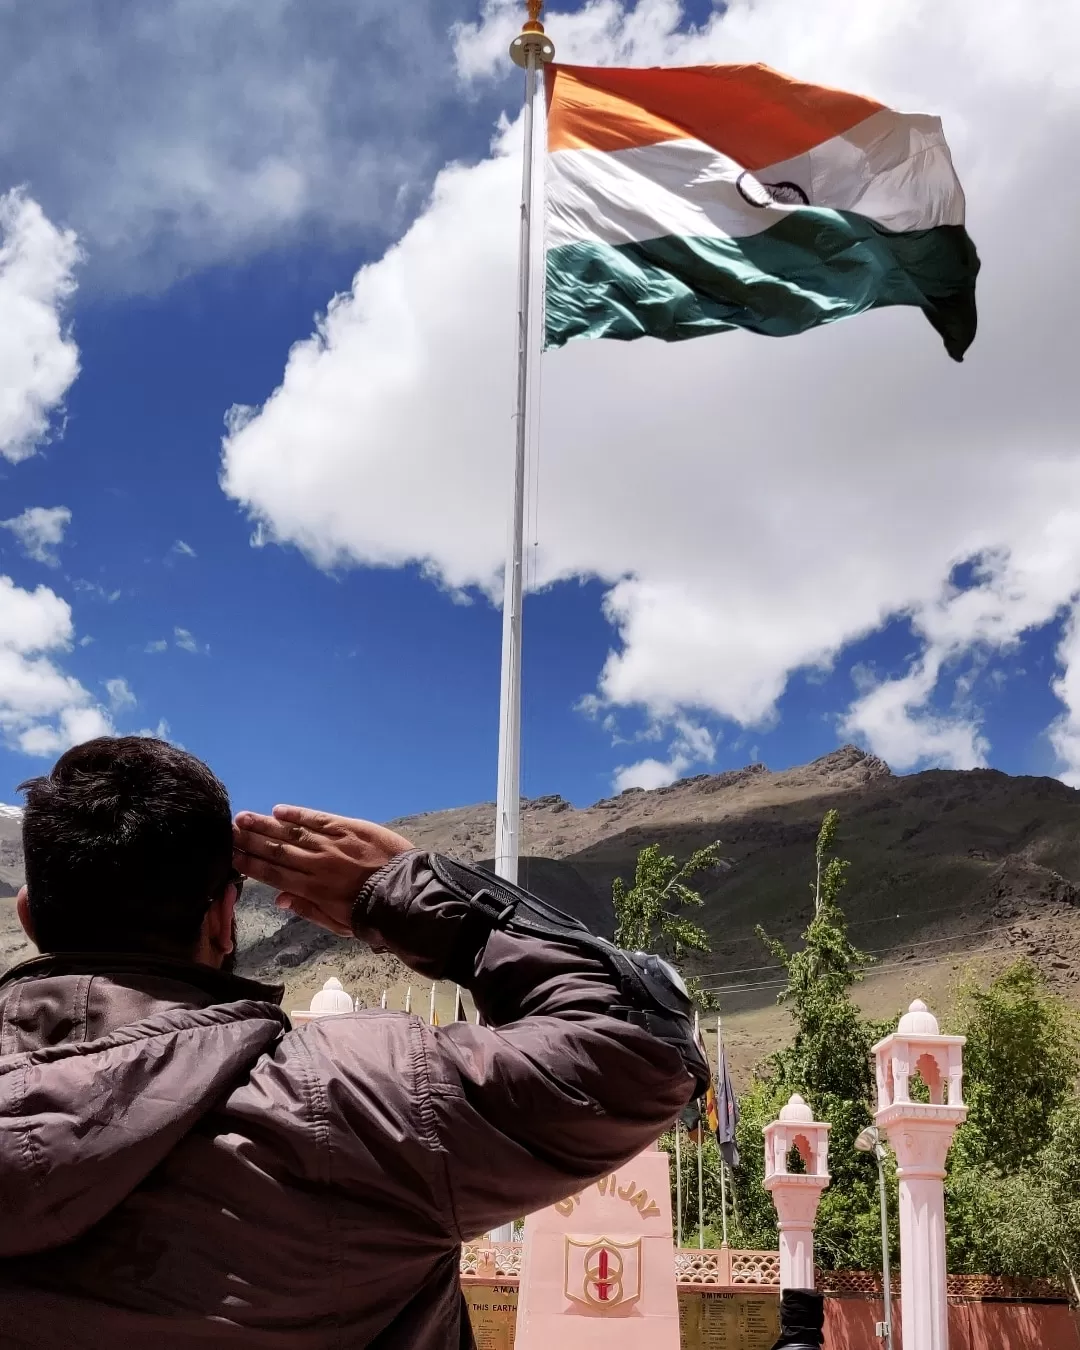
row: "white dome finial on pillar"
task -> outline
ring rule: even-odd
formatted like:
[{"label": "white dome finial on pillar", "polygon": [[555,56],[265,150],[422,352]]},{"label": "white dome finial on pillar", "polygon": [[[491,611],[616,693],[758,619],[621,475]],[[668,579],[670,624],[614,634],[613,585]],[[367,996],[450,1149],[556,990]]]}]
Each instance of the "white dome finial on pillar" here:
[{"label": "white dome finial on pillar", "polygon": [[290,1013],[291,1020],[297,1024],[319,1019],[324,1017],[345,1015],[354,1011],[354,1000],[344,989],[340,980],[335,977],[330,977],[312,999],[310,1008],[306,1010],[296,1010]]},{"label": "white dome finial on pillar", "polygon": [[[764,1127],[765,1145],[765,1188],[771,1193],[778,1217],[780,1233],[780,1289],[813,1289],[815,1284],[813,1230],[821,1194],[830,1182],[828,1167],[828,1123],[815,1121],[812,1109],[797,1092],[780,1111],[778,1120]],[[806,1171],[795,1174],[788,1172],[787,1159],[792,1148],[797,1149]]]}]

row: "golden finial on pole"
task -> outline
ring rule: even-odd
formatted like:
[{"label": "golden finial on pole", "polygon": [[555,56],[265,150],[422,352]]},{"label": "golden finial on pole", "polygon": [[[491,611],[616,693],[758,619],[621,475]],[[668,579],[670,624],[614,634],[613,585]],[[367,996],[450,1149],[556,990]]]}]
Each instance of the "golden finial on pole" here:
[{"label": "golden finial on pole", "polygon": [[528,67],[530,50],[534,55],[535,64],[539,66],[551,62],[554,57],[554,45],[546,35],[540,17],[543,6],[543,0],[527,0],[528,18],[524,24],[520,34],[513,40],[510,50],[512,60],[523,69]]}]

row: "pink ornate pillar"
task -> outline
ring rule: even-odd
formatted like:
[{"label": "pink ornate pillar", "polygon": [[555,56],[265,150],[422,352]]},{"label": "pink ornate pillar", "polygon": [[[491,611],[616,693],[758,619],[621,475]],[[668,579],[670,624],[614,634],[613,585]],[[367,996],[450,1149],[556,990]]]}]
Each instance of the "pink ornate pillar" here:
[{"label": "pink ornate pillar", "polygon": [[[966,1119],[967,1110],[962,1101],[962,1049],[966,1038],[941,1035],[937,1020],[922,1001],[916,1000],[899,1022],[898,1031],[874,1047],[879,1105],[874,1119],[896,1155],[898,1167],[902,1294],[901,1299],[903,1350],[948,1350],[944,1199],[945,1162],[956,1127]],[[910,1079],[917,1072],[930,1092],[929,1104],[911,1100]]]},{"label": "pink ornate pillar", "polygon": [[[828,1171],[828,1123],[814,1121],[812,1109],[796,1093],[782,1109],[778,1120],[765,1127],[765,1188],[771,1193],[779,1221],[780,1288],[812,1290],[815,1285],[813,1229],[821,1194],[831,1181]],[[788,1172],[788,1157],[792,1148],[796,1149],[805,1167],[805,1173]]]}]

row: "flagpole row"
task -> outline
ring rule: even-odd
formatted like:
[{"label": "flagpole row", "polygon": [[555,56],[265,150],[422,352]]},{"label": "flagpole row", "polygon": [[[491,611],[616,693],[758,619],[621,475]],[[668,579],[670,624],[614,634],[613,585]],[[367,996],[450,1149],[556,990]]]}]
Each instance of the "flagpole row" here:
[{"label": "flagpole row", "polygon": [[[697,1148],[698,1215],[699,1245],[699,1250],[704,1248],[704,1212],[703,1172],[704,1135],[707,1122],[701,1113],[703,1104],[699,1102],[699,1118]],[[694,1035],[697,1042],[703,1047],[703,1043],[700,1032],[699,1013],[695,1009]]]},{"label": "flagpole row", "polygon": [[677,1212],[676,1221],[676,1248],[681,1250],[683,1238],[683,1191],[681,1135],[681,1121],[677,1118],[674,1126],[675,1134],[676,1197],[676,1208]]},{"label": "flagpole row", "polygon": [[[720,1166],[721,1200],[722,1234],[722,1244],[725,1249],[728,1245],[727,1182],[727,1169],[722,1150],[719,1152]],[[722,1054],[723,1036],[721,1015],[717,1015],[717,1082],[718,1088],[722,1085],[725,1066]]]}]

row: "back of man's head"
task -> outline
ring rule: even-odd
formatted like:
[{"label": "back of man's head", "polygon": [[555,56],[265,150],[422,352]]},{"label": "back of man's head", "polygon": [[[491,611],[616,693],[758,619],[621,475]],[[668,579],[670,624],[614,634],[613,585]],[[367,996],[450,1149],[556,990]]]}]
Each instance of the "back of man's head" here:
[{"label": "back of man's head", "polygon": [[29,914],[37,947],[46,952],[140,952],[190,958],[210,903],[222,896],[231,874],[231,810],[226,788],[201,760],[162,741],[143,737],[99,738],[66,751],[48,775],[22,784],[26,797],[23,830]]}]

